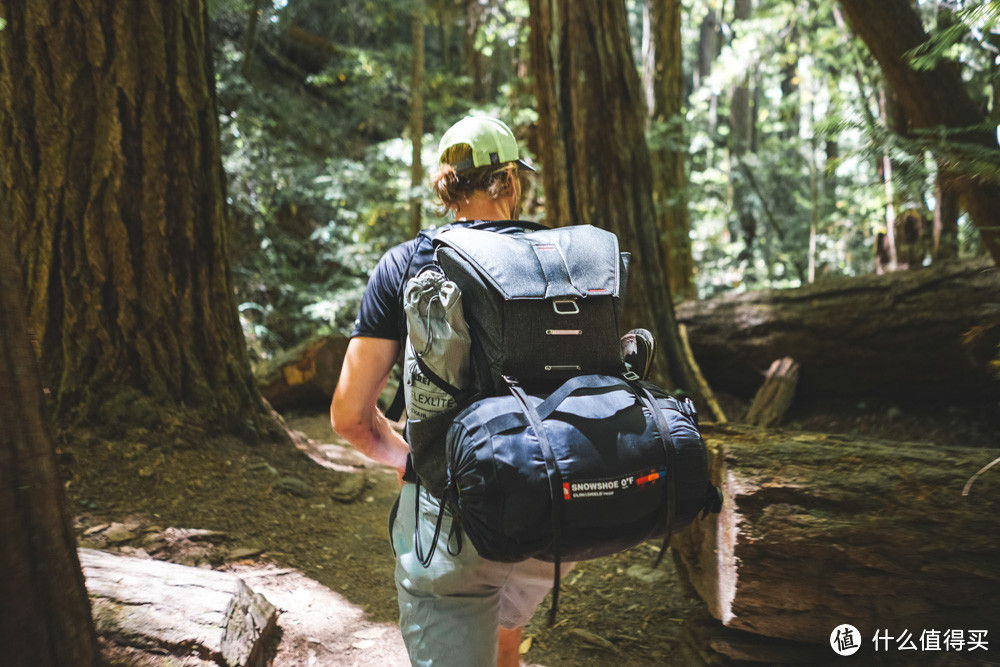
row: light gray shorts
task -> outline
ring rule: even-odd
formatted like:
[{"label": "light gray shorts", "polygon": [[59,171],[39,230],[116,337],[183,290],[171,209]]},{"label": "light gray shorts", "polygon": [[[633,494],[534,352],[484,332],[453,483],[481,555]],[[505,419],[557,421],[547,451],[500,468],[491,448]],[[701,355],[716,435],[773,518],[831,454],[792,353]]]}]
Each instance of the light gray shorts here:
[{"label": "light gray shorts", "polygon": [[[498,625],[513,629],[525,625],[553,585],[553,564],[534,559],[517,563],[500,563],[481,558],[463,534],[459,555],[449,553],[448,541],[452,516],[446,511],[433,557],[427,569],[420,562],[414,549],[414,533],[416,484],[408,483],[403,486],[391,534],[396,560],[395,578],[400,612],[400,627],[412,664],[422,666],[493,667],[497,659]],[[439,503],[421,488],[419,513],[421,554],[425,555],[430,548],[439,511]],[[561,569],[563,575],[572,568],[572,564],[564,564]],[[451,542],[452,551],[456,551],[457,541],[453,538]]]}]

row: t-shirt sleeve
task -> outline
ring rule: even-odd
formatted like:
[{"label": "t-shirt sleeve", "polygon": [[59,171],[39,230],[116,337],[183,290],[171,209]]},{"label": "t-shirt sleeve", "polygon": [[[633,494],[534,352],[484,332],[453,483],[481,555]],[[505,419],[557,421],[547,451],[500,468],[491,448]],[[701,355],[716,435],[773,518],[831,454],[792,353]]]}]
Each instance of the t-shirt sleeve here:
[{"label": "t-shirt sleeve", "polygon": [[357,336],[399,340],[401,329],[401,316],[400,287],[406,276],[409,260],[414,250],[412,241],[392,248],[381,258],[370,277],[362,299],[352,336]]}]

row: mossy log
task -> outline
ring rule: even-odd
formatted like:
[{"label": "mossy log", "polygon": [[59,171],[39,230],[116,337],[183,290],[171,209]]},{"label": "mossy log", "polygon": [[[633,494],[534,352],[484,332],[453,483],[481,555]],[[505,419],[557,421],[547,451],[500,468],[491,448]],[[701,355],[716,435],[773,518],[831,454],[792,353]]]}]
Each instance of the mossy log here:
[{"label": "mossy log", "polygon": [[719,516],[698,521],[671,542],[675,553],[712,615],[728,627],[769,637],[806,642],[828,642],[832,630],[842,623],[852,623],[869,639],[877,629],[909,630],[919,637],[921,630],[987,629],[990,637],[1000,636],[1000,529],[1000,476],[987,471],[962,495],[967,481],[998,454],[993,450],[857,439],[834,435],[769,431],[745,426],[704,425],[714,483],[724,490],[724,507]]},{"label": "mossy log", "polygon": [[164,650],[177,655],[193,655],[225,667],[253,667],[264,664],[264,649],[276,626],[277,611],[265,598],[251,590],[241,578],[229,573],[184,566],[168,562],[135,558],[89,549],[79,549],[79,555],[91,601],[97,633],[117,643],[144,649]]},{"label": "mossy log", "polygon": [[987,260],[971,260],[910,271],[831,280],[795,289],[757,291],[677,304],[677,321],[685,325],[695,358],[713,390],[750,398],[758,390],[772,361],[790,356],[802,365],[797,392],[799,398],[832,397],[877,397],[893,400],[962,401],[1000,395],[1000,387],[989,367],[1000,341],[1000,272]]},{"label": "mossy log", "polygon": [[312,407],[329,404],[338,379],[349,339],[342,336],[329,335],[313,338],[279,355],[262,365],[255,374],[259,390],[277,411],[297,407]]}]

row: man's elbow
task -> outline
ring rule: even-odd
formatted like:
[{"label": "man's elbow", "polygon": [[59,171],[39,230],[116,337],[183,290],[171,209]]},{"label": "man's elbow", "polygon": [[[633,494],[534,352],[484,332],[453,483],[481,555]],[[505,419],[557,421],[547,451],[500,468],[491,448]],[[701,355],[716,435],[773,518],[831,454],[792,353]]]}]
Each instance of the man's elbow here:
[{"label": "man's elbow", "polygon": [[364,422],[363,416],[340,400],[335,396],[331,404],[330,415],[332,430],[364,453],[370,438],[370,426]]}]

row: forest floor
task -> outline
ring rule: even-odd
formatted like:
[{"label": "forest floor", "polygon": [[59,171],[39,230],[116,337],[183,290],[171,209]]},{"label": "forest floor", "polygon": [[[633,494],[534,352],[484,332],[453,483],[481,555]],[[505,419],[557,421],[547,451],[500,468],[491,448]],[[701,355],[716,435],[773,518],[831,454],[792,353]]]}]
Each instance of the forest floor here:
[{"label": "forest floor", "polygon": [[[398,632],[392,557],[386,519],[399,487],[395,472],[368,462],[334,438],[325,413],[286,415],[291,428],[301,433],[296,445],[246,444],[238,440],[198,438],[196,432],[167,442],[148,433],[136,432],[123,442],[107,443],[96,439],[65,446],[61,452],[80,545],[235,572],[279,609],[277,638],[269,645],[268,664],[274,667],[407,665],[405,651]],[[724,658],[705,649],[705,629],[714,627],[701,602],[685,584],[669,556],[653,570],[660,544],[651,542],[615,556],[582,563],[564,579],[555,626],[547,626],[548,599],[525,630],[522,658],[524,665],[682,665],[728,664]],[[879,438],[932,441],[942,444],[996,447],[1000,444],[1000,410],[996,407],[905,411],[893,406],[844,402],[790,414],[790,427]],[[109,664],[133,667],[152,665],[207,665],[202,659],[167,648],[145,652],[104,642]],[[196,530],[221,532],[205,538]]]}]

